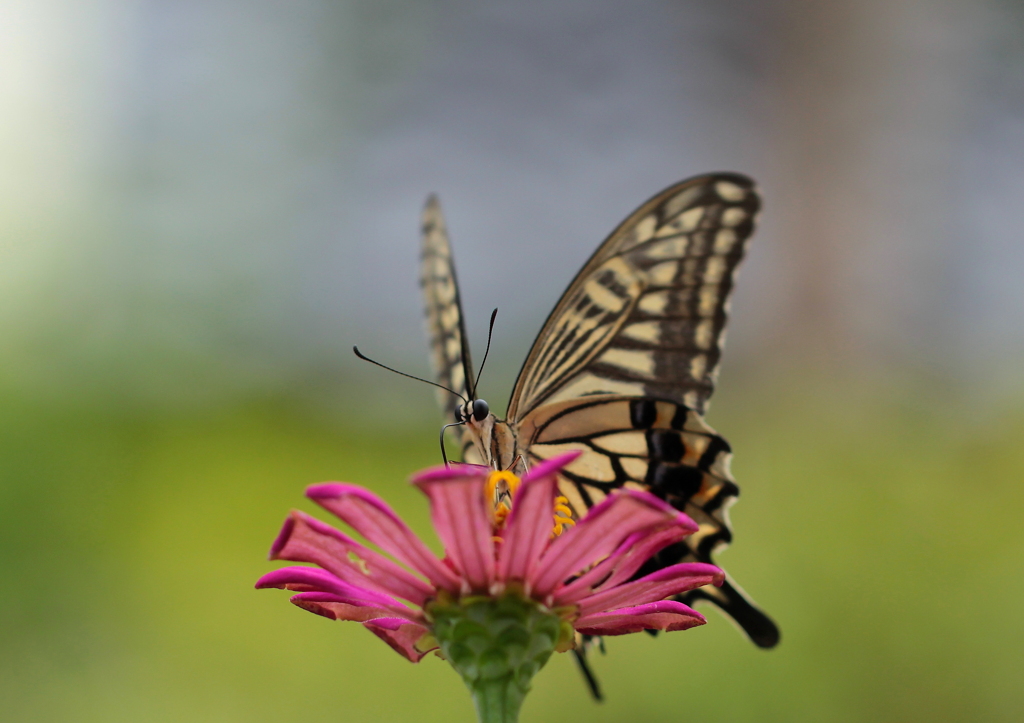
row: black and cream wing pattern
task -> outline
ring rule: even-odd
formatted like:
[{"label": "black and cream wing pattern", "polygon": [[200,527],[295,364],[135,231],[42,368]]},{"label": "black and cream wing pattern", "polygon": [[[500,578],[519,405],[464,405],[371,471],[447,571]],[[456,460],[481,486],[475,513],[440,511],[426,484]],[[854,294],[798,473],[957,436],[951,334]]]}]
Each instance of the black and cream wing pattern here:
[{"label": "black and cream wing pattern", "polygon": [[[702,418],[716,381],[735,271],[753,231],[760,201],[752,180],[734,173],[713,173],[671,185],[641,206],[608,237],[576,276],[544,324],[522,368],[510,402],[507,422],[515,432],[518,450],[532,463],[575,448],[584,453],[566,468],[559,487],[578,515],[619,487],[648,489],[694,519],[701,529],[685,541],[662,551],[643,572],[682,561],[711,561],[712,553],[731,541],[727,509],[739,493],[729,471],[731,448]],[[730,580],[721,588],[702,588],[682,596],[684,603],[707,598],[734,619],[758,646],[773,647],[780,638],[776,626]]]},{"label": "black and cream wing pattern", "polygon": [[[466,398],[474,398],[470,352],[464,324],[459,291],[447,230],[437,198],[431,195],[426,204],[421,219],[422,242],[421,249],[420,284],[424,295],[426,324],[430,347],[431,360],[436,382]],[[459,406],[459,398],[438,388],[437,398],[448,419],[452,419]]]},{"label": "black and cream wing pattern", "polygon": [[[544,324],[521,369],[503,422],[491,416],[484,426],[463,425],[463,460],[505,468],[525,462],[529,465],[573,449],[583,453],[563,470],[559,487],[577,516],[621,487],[648,490],[689,515],[701,527],[697,533],[653,557],[639,574],[684,561],[712,562],[712,554],[732,541],[727,509],[740,492],[729,471],[731,448],[703,419],[717,376],[735,272],[752,232],[761,201],[751,179],[735,173],[713,173],[682,181],[657,194],[631,214],[599,247],[570,284]],[[451,251],[437,200],[431,196],[424,211],[421,277],[436,381],[470,401],[477,399]],[[721,588],[703,587],[679,597],[688,604],[707,599],[732,618],[759,647],[773,647],[779,640],[778,628],[730,579]],[[441,391],[442,408],[461,423],[459,399]]]}]

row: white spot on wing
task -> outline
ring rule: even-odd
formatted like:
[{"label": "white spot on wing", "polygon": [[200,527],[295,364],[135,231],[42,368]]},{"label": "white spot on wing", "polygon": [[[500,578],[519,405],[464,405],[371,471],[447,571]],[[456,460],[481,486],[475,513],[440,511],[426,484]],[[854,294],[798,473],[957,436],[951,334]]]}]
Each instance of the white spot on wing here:
[{"label": "white spot on wing", "polygon": [[731,454],[724,451],[719,452],[710,468],[712,474],[723,479],[731,479],[730,465],[731,459]]},{"label": "white spot on wing", "polygon": [[664,209],[664,217],[669,218],[674,216],[689,205],[700,196],[703,191],[703,187],[699,186],[695,186],[682,191],[674,197],[665,202]]},{"label": "white spot on wing", "polygon": [[575,484],[564,478],[560,478],[559,483],[559,492],[569,500],[569,504],[578,518],[585,514],[587,507]]},{"label": "white spot on wing", "polygon": [[708,259],[703,275],[705,282],[712,283],[719,283],[722,279],[726,271],[726,264],[724,259],[719,256],[713,256]]},{"label": "white spot on wing", "polygon": [[696,229],[704,214],[704,207],[698,207],[689,210],[681,214],[678,219],[680,230],[687,232]]},{"label": "white spot on wing", "polygon": [[654,321],[647,321],[630,324],[622,329],[621,334],[628,338],[647,343],[653,344],[657,344],[659,340],[661,331],[661,326],[660,322]]},{"label": "white spot on wing", "polygon": [[715,434],[715,431],[704,421],[703,417],[696,412],[692,410],[688,412],[686,421],[683,428],[688,431],[701,433],[706,435]]},{"label": "white spot on wing", "polygon": [[668,291],[657,291],[655,292],[648,292],[641,297],[638,303],[640,310],[652,314],[660,314],[664,313],[669,303],[670,297]]},{"label": "white spot on wing", "polygon": [[690,376],[697,381],[702,380],[706,369],[707,356],[703,354],[692,357],[690,364]]},{"label": "white spot on wing", "polygon": [[589,451],[585,444],[578,442],[570,442],[572,443],[550,444],[535,444],[530,446],[530,453],[544,460],[572,451]]},{"label": "white spot on wing", "polygon": [[649,377],[653,376],[655,365],[654,355],[651,351],[629,349],[609,348],[599,356],[597,361],[617,367],[629,372]]},{"label": "white spot on wing", "polygon": [[607,493],[599,489],[595,488],[591,486],[592,487],[588,487],[587,491],[594,506],[601,502],[607,497]]},{"label": "white spot on wing", "polygon": [[721,223],[725,226],[736,226],[743,222],[747,218],[747,214],[743,209],[736,207],[730,207],[723,212],[721,218]]},{"label": "white spot on wing", "polygon": [[583,291],[590,299],[593,304],[605,310],[613,312],[619,312],[626,304],[628,300],[615,294],[615,293],[594,279],[590,279],[584,284]]},{"label": "white spot on wing", "polygon": [[450,277],[437,281],[434,288],[438,302],[442,304],[447,304],[452,303],[455,297],[455,287]]},{"label": "white spot on wing", "polygon": [[715,237],[714,246],[714,253],[723,255],[729,253],[734,247],[737,241],[737,236],[734,230],[727,228],[718,231]]},{"label": "white spot on wing", "polygon": [[710,438],[704,435],[688,433],[684,433],[681,435],[686,451],[681,463],[693,466],[697,466],[698,462],[710,443]]},{"label": "white spot on wing", "polygon": [[641,396],[645,393],[643,383],[607,379],[586,372],[577,377],[547,400],[551,403],[575,398],[589,394],[605,393],[612,394],[620,394],[624,396]]},{"label": "white spot on wing", "polygon": [[698,304],[698,312],[700,316],[708,317],[713,315],[717,307],[719,298],[719,291],[717,286],[713,285],[706,285],[700,289]]},{"label": "white spot on wing", "polygon": [[440,315],[440,326],[447,332],[453,332],[458,324],[459,310],[454,304],[445,308],[444,308]]},{"label": "white spot on wing", "polygon": [[563,453],[575,450],[583,451],[582,455],[565,467],[566,471],[582,477],[601,482],[614,482],[615,474],[610,460],[606,455],[593,451],[581,443],[552,444],[535,444],[530,447],[530,453],[544,459],[549,459]]},{"label": "white spot on wing", "polygon": [[648,464],[646,460],[633,457],[620,458],[620,462],[627,475],[636,480],[641,481],[645,479],[648,469]]},{"label": "white spot on wing", "polygon": [[[459,390],[464,387],[466,379],[465,378],[465,373],[462,364],[455,364],[451,369],[450,375],[452,388],[456,390]],[[448,394],[442,390],[438,390],[444,395],[446,402],[449,400]]]},{"label": "white spot on wing", "polygon": [[671,259],[678,258],[685,255],[689,241],[689,238],[685,236],[679,236],[656,242],[650,245],[643,250],[647,257],[651,259]]},{"label": "white spot on wing", "polygon": [[696,229],[702,218],[704,213],[704,207],[695,207],[684,212],[664,225],[658,232],[659,237],[667,236],[677,233],[683,233],[690,232]]},{"label": "white spot on wing", "polygon": [[635,430],[606,435],[594,438],[592,442],[601,449],[618,454],[642,456],[646,456],[648,452],[646,437],[642,431]]},{"label": "white spot on wing", "polygon": [[536,435],[534,441],[551,443],[570,438],[591,434],[604,430],[629,428],[631,424],[629,402],[619,401],[584,407],[585,399],[579,408],[574,409],[570,408],[567,413],[560,414],[549,422],[544,423],[543,407],[536,413],[540,418],[537,426],[542,428]]},{"label": "white spot on wing", "polygon": [[677,261],[667,261],[658,264],[647,270],[648,280],[649,284],[655,286],[670,286],[674,281],[679,265]]},{"label": "white spot on wing", "polygon": [[613,482],[616,478],[610,458],[605,455],[587,449],[585,453],[565,467],[567,471],[579,476],[601,482]]},{"label": "white spot on wing", "polygon": [[712,319],[704,319],[697,324],[694,335],[694,342],[697,347],[704,350],[710,349],[712,343],[713,323]]},{"label": "white spot on wing", "polygon": [[627,249],[639,244],[643,243],[651,238],[657,227],[657,218],[652,214],[650,214],[639,221],[634,228],[632,232],[632,238],[627,241],[623,248]]},{"label": "white spot on wing", "polygon": [[745,190],[741,187],[729,182],[721,181],[715,184],[715,191],[720,197],[727,201],[736,202],[742,200],[746,194]]}]

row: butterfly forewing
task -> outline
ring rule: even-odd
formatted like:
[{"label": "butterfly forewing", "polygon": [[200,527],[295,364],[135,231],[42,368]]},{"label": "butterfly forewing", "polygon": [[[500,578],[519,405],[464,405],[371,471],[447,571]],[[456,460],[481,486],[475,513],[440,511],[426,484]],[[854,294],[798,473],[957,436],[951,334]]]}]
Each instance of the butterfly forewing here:
[{"label": "butterfly forewing", "polygon": [[760,205],[752,180],[737,174],[716,173],[684,181],[660,193],[633,213],[599,248],[570,285],[541,330],[522,369],[509,406],[509,421],[521,420],[539,405],[594,394],[612,394],[654,397],[674,401],[702,413],[715,383],[734,272],[742,256]]},{"label": "butterfly forewing", "polygon": [[[422,214],[422,238],[420,283],[424,294],[426,323],[430,346],[432,366],[437,383],[446,387],[465,397],[473,397],[470,356],[463,318],[458,285],[445,223],[436,197],[430,196]],[[437,395],[439,403],[450,421],[459,405],[460,399],[438,388]]]}]

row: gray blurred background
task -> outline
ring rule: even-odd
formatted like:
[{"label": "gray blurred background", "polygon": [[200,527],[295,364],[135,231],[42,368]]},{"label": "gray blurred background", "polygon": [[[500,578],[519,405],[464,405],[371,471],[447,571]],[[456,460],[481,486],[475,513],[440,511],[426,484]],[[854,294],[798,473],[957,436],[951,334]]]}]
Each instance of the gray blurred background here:
[{"label": "gray blurred background", "polygon": [[356,361],[351,346],[414,374],[428,373],[417,276],[419,210],[429,192],[439,193],[448,218],[475,357],[481,359],[490,309],[500,308],[483,394],[500,413],[533,335],[579,266],[613,227],[649,196],[679,179],[714,170],[742,171],[760,182],[763,217],[738,282],[720,386],[709,420],[732,441],[742,497],[733,514],[737,543],[718,559],[779,622],[784,640],[776,651],[757,651],[714,612],[707,626],[682,634],[617,638],[595,663],[609,702],[593,705],[566,655],[539,675],[523,721],[1022,721],[1024,558],[1024,283],[1024,5],[1008,0],[808,0],[463,2],[458,0],[259,1],[195,0],[0,0],[0,719],[16,721],[423,721],[471,720],[470,702],[456,676],[435,658],[411,667],[355,624],[332,624],[288,606],[282,593],[252,591],[277,527],[308,484],[336,478],[371,486],[429,536],[424,501],[404,484],[411,471],[440,461],[432,390]]},{"label": "gray blurred background", "polygon": [[954,381],[1019,392],[1016,371],[1024,349],[1024,250],[1016,226],[1024,201],[1024,8],[1012,2],[902,0],[895,2],[402,2],[8,2],[0,18],[4,264],[0,316],[5,373],[48,394],[71,388],[153,404],[196,402],[243,390],[335,386],[351,375],[429,404],[430,395],[358,367],[348,348],[353,344],[416,373],[426,371],[416,278],[418,210],[428,192],[439,192],[449,219],[473,341],[481,347],[491,306],[500,308],[491,396],[502,397],[545,314],[591,249],[634,207],[668,183],[709,170],[738,170],[758,179],[765,198],[764,217],[737,290],[726,368],[769,359],[783,369],[835,364],[848,368],[920,368]]}]

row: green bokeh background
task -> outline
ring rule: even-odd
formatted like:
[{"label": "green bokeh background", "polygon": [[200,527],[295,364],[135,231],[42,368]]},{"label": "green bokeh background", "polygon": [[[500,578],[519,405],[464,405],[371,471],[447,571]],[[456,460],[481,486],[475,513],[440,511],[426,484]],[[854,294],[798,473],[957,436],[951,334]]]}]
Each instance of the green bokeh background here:
[{"label": "green bokeh background", "polygon": [[783,642],[773,651],[757,650],[720,614],[691,632],[611,639],[593,662],[608,701],[593,703],[570,656],[557,655],[536,679],[522,722],[1024,721],[1024,284],[1024,85],[1024,5],[1003,0],[719,0],[519,0],[515,3],[435,0],[0,0],[0,723],[473,721],[470,699],[456,674],[434,656],[412,666],[357,624],[330,622],[291,606],[282,590],[254,591],[255,579],[274,567],[265,554],[291,507],[326,516],[303,499],[306,486],[333,479],[363,484],[384,497],[429,540],[426,501],[406,483],[413,472],[439,462],[432,390],[354,361],[351,345],[413,374],[428,374],[417,280],[417,212],[429,191],[441,194],[452,234],[474,353],[479,361],[491,308],[501,308],[482,390],[499,413],[532,337],[564,286],[602,237],[647,196],[684,177],[721,168],[749,173],[762,186],[765,208],[736,289],[726,354],[709,421],[731,442],[741,497],[731,513],[736,542],[718,560],[781,626]]},{"label": "green bokeh background", "polygon": [[[0,422],[2,567],[0,697],[4,721],[269,721],[295,717],[310,721],[472,721],[470,700],[456,674],[434,656],[412,666],[356,624],[330,622],[290,606],[283,591],[253,591],[254,580],[274,565],[263,557],[289,507],[313,510],[301,497],[305,484],[338,479],[365,484],[384,496],[425,537],[431,536],[424,501],[406,482],[411,471],[437,462],[431,426],[400,432],[340,425],[313,411],[270,398],[195,414],[140,414],[64,406],[46,408],[7,393]],[[951,405],[891,401],[823,383],[724,393],[712,421],[732,440],[743,496],[732,512],[737,541],[719,560],[780,623],[784,639],[775,651],[756,650],[718,613],[703,628],[654,638],[638,635],[608,640],[608,655],[594,660],[608,702],[593,704],[569,656],[556,656],[538,678],[522,714],[528,721],[899,721],[1020,720],[1024,705],[1018,676],[1024,628],[1020,614],[1024,536],[1021,527],[1024,413],[999,415],[967,426]]]}]

